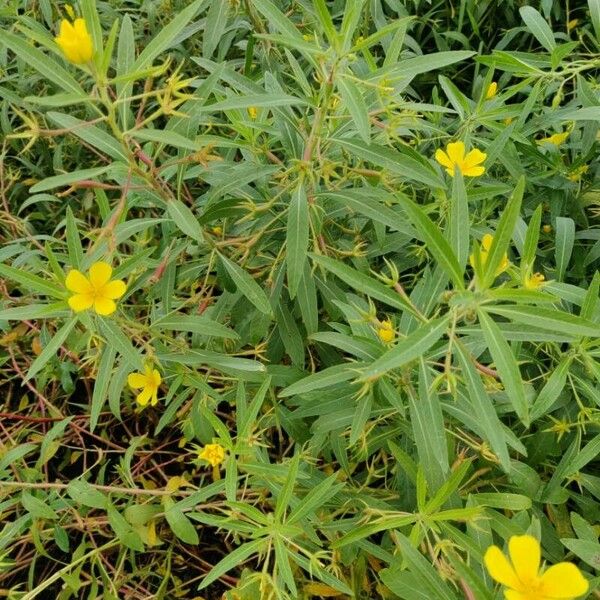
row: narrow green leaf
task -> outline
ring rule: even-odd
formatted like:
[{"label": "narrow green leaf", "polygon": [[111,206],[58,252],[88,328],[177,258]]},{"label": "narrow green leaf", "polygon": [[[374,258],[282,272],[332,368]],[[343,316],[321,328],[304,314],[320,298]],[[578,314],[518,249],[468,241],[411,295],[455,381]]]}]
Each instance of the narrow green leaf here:
[{"label": "narrow green leaf", "polygon": [[548,52],[552,52],[555,48],[556,44],[552,30],[541,14],[532,6],[522,6],[519,10],[522,18],[525,23],[534,36],[538,41]]},{"label": "narrow green leaf", "polygon": [[4,44],[20,58],[45,77],[67,92],[79,97],[85,97],[86,94],[77,81],[71,76],[69,72],[38,49],[33,46],[28,42],[8,31],[4,28],[0,40],[0,44]]},{"label": "narrow green leaf", "polygon": [[112,377],[114,364],[117,352],[115,348],[111,345],[106,345],[103,350],[101,358],[99,362],[91,403],[90,412],[90,431],[94,430],[97,424],[99,416],[104,406],[107,397],[109,385]]},{"label": "narrow green leaf", "polygon": [[286,258],[288,285],[289,294],[291,299],[294,299],[303,276],[304,266],[306,262],[309,240],[309,208],[305,188],[301,183],[293,194],[288,211],[286,245]]},{"label": "narrow green leaf", "polygon": [[413,308],[395,292],[377,280],[364,274],[359,272],[337,260],[324,256],[314,254],[310,254],[311,258],[318,264],[328,270],[354,289],[386,304],[402,310],[407,310],[414,312]]},{"label": "narrow green leaf", "polygon": [[226,326],[216,322],[203,315],[170,315],[153,322],[152,327],[161,330],[184,331],[207,336],[231,339],[239,339],[238,335]]},{"label": "narrow green leaf", "polygon": [[493,238],[493,241],[486,260],[484,273],[483,284],[484,288],[489,288],[497,276],[498,269],[508,249],[509,244],[513,234],[519,214],[525,186],[525,178],[521,176],[503,212]]},{"label": "narrow green leaf", "polygon": [[192,210],[179,200],[175,199],[171,199],[167,204],[167,211],[169,215],[173,220],[177,227],[184,233],[193,239],[199,242],[203,242],[204,240],[202,229],[197,219]]},{"label": "narrow green leaf", "polygon": [[555,333],[561,333],[570,336],[595,337],[600,337],[600,326],[592,321],[559,310],[555,310],[539,307],[521,305],[515,306],[505,305],[507,306],[485,306],[484,309],[489,312],[503,316],[516,322],[546,330]]},{"label": "narrow green leaf", "polygon": [[131,68],[130,72],[139,72],[144,70],[151,66],[155,58],[172,46],[177,37],[182,31],[193,17],[197,14],[206,0],[195,0],[188,6],[182,10],[176,12],[176,16],[165,26],[159,29],[159,31],[144,48]]},{"label": "narrow green leaf", "polygon": [[59,349],[63,344],[79,319],[73,318],[65,323],[56,333],[33,362],[28,371],[25,381],[32,379],[36,374],[40,372],[43,368],[51,359],[55,357]]},{"label": "narrow green leaf", "polygon": [[504,470],[508,472],[510,468],[510,458],[502,428],[502,424],[495,410],[491,400],[484,387],[480,376],[473,365],[471,357],[461,343],[457,342],[455,346],[468,392],[468,399],[473,408],[474,415],[485,434],[492,450],[496,453]]},{"label": "narrow green leaf", "polygon": [[444,183],[435,170],[427,161],[413,154],[407,149],[402,147],[398,150],[374,144],[366,145],[362,139],[344,139],[332,138],[331,141],[341,146],[356,156],[375,165],[387,170],[406,179],[413,180],[435,188],[444,188]]},{"label": "narrow green leaf", "polygon": [[391,349],[386,352],[365,369],[360,372],[360,381],[368,381],[378,377],[392,370],[400,368],[426,353],[443,335],[448,325],[448,317],[444,316],[421,326],[405,338],[401,340]]},{"label": "narrow green leaf", "polygon": [[370,126],[368,109],[361,90],[351,78],[341,76],[336,79],[336,83],[344,105],[348,110],[352,119],[352,122],[361,138],[366,144],[370,144]]},{"label": "narrow green leaf", "polygon": [[425,243],[428,250],[448,276],[459,289],[464,289],[464,283],[463,276],[464,268],[460,267],[458,260],[453,251],[450,245],[442,235],[438,227],[425,213],[420,206],[407,197],[403,196],[398,196],[399,203],[406,212],[419,234],[419,238]]},{"label": "narrow green leaf", "polygon": [[502,332],[493,319],[483,311],[479,311],[478,316],[485,340],[510,401],[516,413],[527,428],[529,424],[529,410],[521,375],[517,362],[511,349]]},{"label": "narrow green leaf", "polygon": [[18,269],[4,264],[0,264],[0,277],[19,283],[27,289],[49,296],[61,299],[64,299],[66,295],[66,289],[21,269]]},{"label": "narrow green leaf", "polygon": [[223,255],[219,254],[219,258],[238,289],[260,312],[270,315],[272,311],[268,298],[264,291],[251,276],[251,275],[239,266],[228,259]]},{"label": "narrow green leaf", "polygon": [[223,559],[216,564],[202,581],[199,587],[200,590],[205,588],[218,579],[224,574],[233,568],[238,567],[251,556],[260,552],[267,542],[267,540],[261,539],[256,540],[243,544],[227,554]]},{"label": "narrow green leaf", "polygon": [[571,257],[575,239],[575,224],[572,218],[566,217],[556,217],[555,222],[555,232],[556,230],[555,245],[556,275],[556,279],[560,281],[564,278],[565,272]]}]

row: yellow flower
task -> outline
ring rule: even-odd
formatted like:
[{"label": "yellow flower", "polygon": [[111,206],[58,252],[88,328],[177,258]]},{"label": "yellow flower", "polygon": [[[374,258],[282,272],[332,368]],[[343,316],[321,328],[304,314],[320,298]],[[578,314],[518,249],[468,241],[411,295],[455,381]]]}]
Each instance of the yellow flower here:
[{"label": "yellow flower", "polygon": [[589,169],[589,165],[583,165],[575,169],[567,176],[570,181],[574,182],[578,182],[582,177],[588,170]]},{"label": "yellow flower", "polygon": [[542,285],[545,280],[545,276],[539,272],[537,272],[525,278],[524,284],[524,288],[531,290],[536,290]]},{"label": "yellow flower", "polygon": [[61,20],[60,33],[55,40],[67,59],[72,63],[79,65],[90,62],[93,56],[94,51],[91,37],[89,33],[84,19],[78,18],[72,23],[65,19]]},{"label": "yellow flower", "polygon": [[568,32],[572,31],[578,24],[579,23],[579,19],[571,19],[567,24],[567,28]]},{"label": "yellow flower", "polygon": [[542,138],[536,141],[539,144],[551,144],[557,146],[559,146],[564,143],[571,133],[568,131],[557,133],[552,135],[548,137]]},{"label": "yellow flower", "polygon": [[449,143],[445,151],[438,149],[435,154],[435,159],[444,167],[450,176],[454,176],[455,166],[459,169],[464,176],[473,177],[479,176],[483,174],[486,169],[481,165],[485,160],[487,156],[484,152],[477,149],[473,149],[465,155],[465,144],[461,141]]},{"label": "yellow flower", "polygon": [[198,453],[198,458],[207,461],[210,465],[214,467],[218,467],[225,459],[225,451],[223,447],[219,444],[206,444]]},{"label": "yellow flower", "polygon": [[100,315],[109,315],[117,309],[114,301],[125,294],[126,286],[123,280],[111,280],[112,268],[108,263],[101,261],[93,264],[90,268],[88,278],[75,268],[69,272],[65,281],[65,287],[75,294],[68,299],[69,306],[76,312],[84,311],[93,307],[96,313]]},{"label": "yellow flower", "polygon": [[389,343],[393,341],[395,337],[395,331],[393,326],[390,320],[385,320],[380,322],[378,327],[377,334],[380,340],[385,343]]},{"label": "yellow flower", "polygon": [[223,232],[222,227],[218,226],[214,226],[211,230],[214,235],[221,236]]},{"label": "yellow flower", "polygon": [[[490,234],[485,234],[482,239],[480,251],[480,261],[482,268],[486,264],[493,241],[493,236]],[[508,268],[509,262],[507,253],[505,253],[496,272],[496,276],[499,275]],[[472,253],[469,258],[469,262],[472,267],[475,268],[475,263],[474,256]]]},{"label": "yellow flower", "polygon": [[543,233],[548,234],[552,232],[552,226],[548,224],[544,224],[542,228]]},{"label": "yellow flower", "polygon": [[503,123],[508,126],[509,125],[513,122],[513,117],[508,117],[504,119]]},{"label": "yellow flower", "polygon": [[128,375],[128,385],[133,389],[141,389],[142,391],[136,396],[136,400],[139,405],[143,407],[147,405],[149,401],[152,406],[156,405],[158,401],[158,390],[162,380],[161,376],[158,370],[146,365],[143,373],[139,372],[135,372]]},{"label": "yellow flower", "polygon": [[491,82],[486,91],[485,98],[488,99],[492,99],[497,93],[497,91],[498,87],[497,82]]},{"label": "yellow flower", "polygon": [[248,114],[252,120],[256,120],[256,119],[258,115],[258,111],[256,107],[252,106],[249,106],[247,110]]},{"label": "yellow flower", "polygon": [[507,588],[504,593],[506,600],[572,600],[586,593],[589,587],[588,581],[584,577],[578,567],[569,562],[562,562],[550,567],[544,571],[540,571],[541,551],[539,542],[533,537],[529,535],[513,536],[508,541],[510,561],[497,546],[490,546],[484,556],[485,565],[492,578]]}]

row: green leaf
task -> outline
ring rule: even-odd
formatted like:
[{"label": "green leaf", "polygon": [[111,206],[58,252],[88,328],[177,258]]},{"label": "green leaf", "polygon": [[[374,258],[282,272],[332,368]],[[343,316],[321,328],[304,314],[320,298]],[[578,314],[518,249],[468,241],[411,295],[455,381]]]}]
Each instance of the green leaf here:
[{"label": "green leaf", "polygon": [[311,258],[318,264],[325,268],[341,279],[348,285],[356,290],[384,303],[402,310],[407,310],[414,314],[414,309],[394,291],[375,279],[357,271],[337,260],[324,256],[314,254],[310,254]]},{"label": "green leaf", "polygon": [[572,254],[575,238],[575,224],[572,218],[566,217],[556,217],[555,222],[556,239],[555,246],[556,274],[556,279],[560,281],[564,278],[564,275]]},{"label": "green leaf", "polygon": [[187,544],[195,545],[199,544],[199,537],[194,524],[192,522],[172,500],[168,496],[165,500],[165,507],[166,509],[164,515],[166,520],[174,534],[182,541]]},{"label": "green leaf", "polygon": [[600,0],[588,0],[588,5],[593,26],[596,38],[597,45],[600,45]]},{"label": "green leaf", "polygon": [[484,267],[483,287],[488,288],[496,278],[498,270],[507,252],[519,215],[525,184],[525,178],[521,176],[502,214],[491,245]]},{"label": "green leaf", "polygon": [[435,391],[430,390],[430,382],[423,357],[420,361],[418,395],[410,388],[407,392],[410,415],[410,423],[419,459],[419,463],[423,470],[430,490],[434,493],[442,486],[449,471],[448,444],[446,438],[443,416],[439,399]]},{"label": "green leaf", "polygon": [[571,336],[594,337],[600,337],[600,326],[592,321],[558,310],[553,310],[545,308],[521,305],[517,306],[508,306],[485,306],[484,310],[503,316],[516,322],[546,330],[555,333],[561,333]]},{"label": "green leaf", "polygon": [[28,289],[46,295],[61,299],[64,299],[66,295],[66,289],[21,269],[18,269],[4,264],[0,264],[0,276],[9,280],[14,281],[22,285]]},{"label": "green leaf", "polygon": [[70,207],[67,207],[66,216],[66,233],[69,258],[72,267],[76,269],[80,269],[83,261],[83,250],[74,215]]},{"label": "green leaf", "polygon": [[504,470],[508,472],[510,468],[510,458],[502,428],[502,424],[495,410],[491,400],[483,385],[481,378],[473,365],[471,357],[461,343],[457,342],[454,346],[461,365],[462,372],[468,392],[468,400],[473,408],[473,415],[477,420],[485,434],[492,450],[496,453]]},{"label": "green leaf", "polygon": [[527,401],[520,371],[514,355],[500,328],[484,311],[479,311],[478,316],[485,340],[513,408],[525,426],[529,426],[529,407]]},{"label": "green leaf", "polygon": [[117,78],[116,87],[117,97],[120,102],[118,106],[118,110],[122,129],[128,129],[132,120],[130,117],[130,110],[131,98],[133,87],[133,81],[125,81],[125,76],[131,72],[135,59],[135,36],[132,21],[129,14],[125,14],[122,20],[119,34],[117,51],[116,70]]},{"label": "green leaf", "polygon": [[469,255],[470,241],[470,228],[468,199],[464,183],[464,179],[460,170],[457,169],[453,178],[453,183],[450,210],[449,233],[449,239],[451,248],[458,261],[458,265],[463,273]]},{"label": "green leaf", "polygon": [[421,326],[405,338],[401,340],[391,349],[386,352],[365,369],[360,372],[360,381],[370,381],[392,370],[400,368],[426,353],[443,335],[448,326],[448,317],[445,316]]},{"label": "green leaf", "polygon": [[336,83],[344,106],[349,110],[352,122],[363,141],[368,145],[370,142],[370,126],[368,109],[361,90],[351,78],[341,76],[336,79]]},{"label": "green leaf", "polygon": [[313,391],[326,388],[349,380],[357,376],[359,372],[359,368],[365,363],[355,363],[350,365],[341,364],[326,368],[310,375],[292,384],[284,389],[279,393],[279,397],[287,397],[299,394],[304,394]]},{"label": "green leaf", "polygon": [[0,321],[9,321],[13,320],[20,321],[24,320],[47,319],[58,317],[64,317],[69,315],[70,311],[66,309],[64,302],[50,304],[33,304],[0,310]]},{"label": "green leaf", "polygon": [[272,310],[267,296],[263,290],[250,275],[238,265],[231,261],[223,255],[219,253],[219,258],[231,278],[240,292],[261,312],[268,315],[272,315]]},{"label": "green leaf", "polygon": [[64,90],[69,93],[79,97],[86,97],[87,95],[75,79],[63,67],[26,41],[3,28],[2,36],[0,36],[0,44],[4,44],[20,58],[45,77]]},{"label": "green leaf", "polygon": [[130,340],[117,325],[112,320],[99,318],[98,323],[100,332],[106,339],[106,343],[114,348],[132,368],[143,371],[144,366],[142,358],[138,350],[132,344]]},{"label": "green leaf", "polygon": [[538,41],[548,52],[552,52],[555,48],[556,44],[552,30],[546,21],[538,11],[532,6],[522,6],[519,10],[522,18],[525,23],[534,36]]},{"label": "green leaf", "polygon": [[309,240],[309,219],[310,221],[309,208],[305,188],[301,183],[295,191],[293,195],[289,206],[287,224],[286,247],[286,258],[288,285],[290,298],[294,299],[303,276],[304,266],[306,262]]},{"label": "green leaf", "polygon": [[196,0],[180,11],[176,11],[176,16],[165,26],[158,29],[158,32],[144,48],[131,68],[130,73],[140,72],[150,67],[155,59],[166,50],[171,47],[179,35],[190,21],[199,11],[206,0]]},{"label": "green leaf", "polygon": [[212,0],[210,7],[207,13],[202,46],[202,55],[206,58],[211,58],[214,52],[222,38],[227,26],[227,16],[229,8],[229,3],[218,0]]},{"label": "green leaf", "polygon": [[200,225],[192,210],[179,200],[175,199],[172,199],[167,202],[167,211],[169,215],[173,220],[177,227],[184,233],[193,239],[199,242],[204,242],[204,236]]},{"label": "green leaf", "polygon": [[80,504],[93,508],[106,509],[108,504],[108,500],[105,495],[87,482],[82,479],[76,479],[68,483],[67,492],[71,498]]},{"label": "green leaf", "polygon": [[238,335],[226,326],[212,320],[205,316],[199,315],[170,315],[153,322],[152,327],[161,330],[184,331],[207,336],[231,339],[239,339]]},{"label": "green leaf", "polygon": [[198,589],[200,590],[205,588],[218,579],[224,574],[233,568],[238,567],[251,556],[260,552],[264,546],[269,542],[263,539],[258,539],[243,544],[227,554],[223,559],[216,564],[202,581]]},{"label": "green leaf", "polygon": [[43,368],[51,359],[55,357],[59,349],[63,344],[79,319],[73,318],[65,323],[56,333],[33,362],[28,371],[25,381],[32,379],[36,374],[40,372]]},{"label": "green leaf", "polygon": [[267,22],[277,28],[284,35],[292,40],[296,40],[302,42],[303,38],[298,29],[270,0],[253,0],[253,6],[267,18]]},{"label": "green leaf", "polygon": [[42,519],[53,520],[58,519],[58,515],[53,509],[49,507],[47,503],[34,496],[29,491],[23,490],[21,497],[21,502],[23,506],[31,515],[34,519]]},{"label": "green leaf", "polygon": [[356,156],[403,178],[416,181],[435,188],[444,188],[444,183],[439,177],[437,171],[425,160],[416,155],[406,148],[402,147],[398,150],[374,144],[366,145],[362,139],[350,139],[332,138],[331,141],[341,146]]},{"label": "green leaf", "polygon": [[106,400],[109,386],[113,373],[114,362],[116,357],[117,351],[113,346],[108,345],[104,347],[99,363],[91,402],[90,415],[90,432],[94,430],[97,424],[99,416]]},{"label": "green leaf", "polygon": [[410,220],[416,228],[419,234],[419,238],[425,243],[428,250],[432,255],[440,266],[459,289],[464,289],[464,283],[463,276],[464,268],[461,267],[450,245],[442,235],[439,229],[424,212],[421,207],[407,197],[399,196],[398,198],[401,205],[408,215]]},{"label": "green leaf", "polygon": [[128,156],[120,143],[111,135],[98,127],[87,122],[67,114],[52,111],[47,113],[49,119],[79,138],[116,160],[128,163]]},{"label": "green leaf", "polygon": [[68,186],[74,183],[84,180],[93,179],[105,173],[111,169],[110,165],[107,166],[85,169],[53,176],[46,178],[33,185],[29,190],[33,194],[60,187]]}]

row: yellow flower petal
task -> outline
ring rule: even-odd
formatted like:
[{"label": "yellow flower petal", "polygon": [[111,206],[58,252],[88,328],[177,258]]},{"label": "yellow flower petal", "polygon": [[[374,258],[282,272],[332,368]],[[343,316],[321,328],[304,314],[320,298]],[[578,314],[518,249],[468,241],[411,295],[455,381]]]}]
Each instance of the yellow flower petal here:
[{"label": "yellow flower petal", "polygon": [[111,299],[103,297],[96,297],[94,300],[94,309],[99,315],[106,316],[111,314],[116,311],[116,306],[115,302]]},{"label": "yellow flower petal", "polygon": [[103,261],[100,261],[95,263],[90,267],[89,272],[89,278],[91,283],[97,291],[103,286],[108,283],[111,277],[112,273],[112,267],[107,263]]},{"label": "yellow flower petal", "polygon": [[124,281],[120,280],[114,280],[110,281],[103,286],[101,292],[102,296],[111,299],[117,299],[124,295],[126,291],[126,285]]},{"label": "yellow flower petal", "polygon": [[437,149],[435,154],[435,158],[438,163],[445,167],[449,169],[453,169],[453,164],[448,155],[441,149]]},{"label": "yellow flower petal", "polygon": [[506,600],[531,600],[531,596],[530,595],[526,593],[522,593],[514,590],[505,590],[504,594]]},{"label": "yellow flower petal", "polygon": [[81,62],[88,62],[92,59],[93,53],[93,47],[91,37],[87,30],[85,19],[79,18],[74,21],[74,30],[78,40],[80,58]]},{"label": "yellow flower petal", "polygon": [[147,380],[145,375],[141,373],[136,372],[128,375],[127,379],[129,387],[135,389],[139,389],[145,387]]},{"label": "yellow flower petal", "polygon": [[90,308],[91,308],[94,302],[94,297],[90,294],[75,294],[68,299],[68,303],[72,310],[76,312],[81,312]]},{"label": "yellow flower petal", "polygon": [[448,143],[446,151],[449,158],[453,164],[457,163],[461,165],[464,159],[465,155],[465,147],[463,141],[456,141],[458,142]]},{"label": "yellow flower petal", "polygon": [[486,91],[486,99],[490,99],[494,97],[496,95],[498,86],[497,82],[491,82]]},{"label": "yellow flower petal", "polygon": [[473,167],[463,167],[462,172],[464,176],[472,177],[476,177],[481,175],[485,172],[485,168],[482,166],[477,166]]},{"label": "yellow flower petal", "polygon": [[542,589],[541,593],[549,598],[556,599],[571,599],[584,595],[588,590],[589,584],[581,572],[573,563],[563,562],[552,566],[541,576]]},{"label": "yellow flower petal", "polygon": [[152,395],[152,391],[150,388],[146,387],[138,394],[136,398],[136,402],[142,406],[143,406],[147,405]]},{"label": "yellow flower petal", "polygon": [[519,536],[512,536],[508,542],[510,558],[515,571],[520,581],[524,583],[533,581],[537,578],[540,566],[541,556],[541,550],[540,545],[537,539],[530,535],[523,535]]},{"label": "yellow flower petal", "polygon": [[90,282],[80,271],[73,269],[67,275],[65,281],[65,287],[70,291],[74,292],[78,294],[90,294],[93,290],[92,286]]},{"label": "yellow flower petal", "polygon": [[154,369],[151,374],[153,385],[157,388],[159,387],[162,381],[162,378],[159,371],[155,369]]},{"label": "yellow flower petal", "polygon": [[463,169],[468,169],[479,165],[486,160],[487,154],[483,152],[478,149],[473,149],[466,155],[463,164]]},{"label": "yellow flower petal", "polygon": [[59,36],[62,38],[71,39],[75,36],[75,30],[72,24],[66,19],[62,19],[60,26],[60,32]]},{"label": "yellow flower petal", "polygon": [[484,563],[491,577],[496,581],[510,588],[519,588],[520,584],[516,574],[513,568],[506,557],[498,547],[494,545],[488,548],[484,556]]},{"label": "yellow flower petal", "polygon": [[482,237],[481,243],[481,247],[487,252],[490,250],[493,242],[493,237],[491,234],[487,233]]}]

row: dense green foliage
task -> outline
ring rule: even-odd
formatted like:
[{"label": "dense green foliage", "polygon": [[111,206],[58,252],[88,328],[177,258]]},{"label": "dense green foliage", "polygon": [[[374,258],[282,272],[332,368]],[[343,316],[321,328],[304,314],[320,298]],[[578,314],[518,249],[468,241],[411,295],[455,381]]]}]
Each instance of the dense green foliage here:
[{"label": "dense green foliage", "polygon": [[[600,1],[454,0],[81,0],[71,9],[50,0],[3,0],[0,17],[0,595],[10,598],[184,598],[233,600],[335,598],[429,600],[498,600],[504,596],[482,565],[486,548],[527,532],[540,539],[546,563],[576,562],[590,583],[589,597],[598,597],[600,497],[600,360],[598,131],[600,120]],[[62,18],[84,17],[94,47],[93,62],[69,63],[55,40]],[[443,168],[435,154],[457,140],[485,154],[484,171]],[[100,262],[111,265],[125,295],[93,283],[64,281]]]}]

